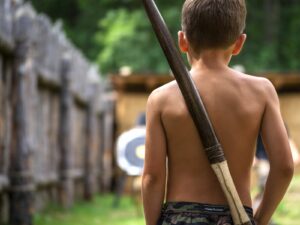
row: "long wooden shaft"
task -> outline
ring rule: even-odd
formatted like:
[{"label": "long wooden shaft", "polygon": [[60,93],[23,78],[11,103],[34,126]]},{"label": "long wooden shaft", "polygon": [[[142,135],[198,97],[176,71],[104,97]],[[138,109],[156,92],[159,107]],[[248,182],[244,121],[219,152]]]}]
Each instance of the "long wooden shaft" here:
[{"label": "long wooden shaft", "polygon": [[143,0],[146,11],[151,22],[156,35],[171,68],[180,89],[182,93],[188,109],[194,122],[204,147],[207,156],[212,168],[214,171],[221,185],[228,202],[233,220],[235,225],[251,225],[249,218],[242,204],[229,171],[227,163],[221,146],[216,136],[209,118],[197,89],[190,75],[190,74],[183,61],[180,54],[175,46],[174,42],[166,25],[154,1],[152,0]]}]

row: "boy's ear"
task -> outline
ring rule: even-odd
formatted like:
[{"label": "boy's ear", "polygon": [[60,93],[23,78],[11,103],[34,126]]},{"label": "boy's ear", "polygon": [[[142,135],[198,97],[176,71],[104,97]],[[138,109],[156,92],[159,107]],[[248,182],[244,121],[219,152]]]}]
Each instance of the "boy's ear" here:
[{"label": "boy's ear", "polygon": [[183,31],[179,31],[178,34],[178,44],[180,49],[183,53],[187,53],[189,48],[189,44],[187,40],[184,32]]},{"label": "boy's ear", "polygon": [[232,50],[232,55],[238,55],[241,51],[243,47],[246,40],[247,36],[246,34],[241,34],[237,40],[236,41],[234,45],[233,52]]}]

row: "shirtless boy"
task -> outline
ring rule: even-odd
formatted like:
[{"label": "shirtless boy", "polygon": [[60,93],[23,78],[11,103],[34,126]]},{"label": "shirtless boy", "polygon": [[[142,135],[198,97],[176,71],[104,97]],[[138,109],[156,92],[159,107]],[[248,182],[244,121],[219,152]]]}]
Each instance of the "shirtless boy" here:
[{"label": "shirtless boy", "polygon": [[[250,218],[259,225],[267,225],[272,215],[285,193],[293,175],[293,163],[285,127],[281,116],[278,97],[273,86],[267,79],[255,77],[234,71],[228,67],[231,57],[239,54],[247,37],[243,32],[245,27],[246,9],[244,0],[185,0],[182,12],[182,31],[178,32],[179,40],[179,46],[182,52],[186,53],[191,67],[191,75],[199,91],[218,138],[224,150],[235,185],[242,202]],[[180,225],[233,224],[227,203],[218,181],[209,164],[197,132],[176,82],[171,82],[155,90],[149,97],[147,105],[147,130],[145,163],[143,176],[142,193],[146,221],[146,225],[164,225],[175,224]],[[251,168],[255,152],[256,140],[260,130],[270,162],[270,170],[262,202],[253,217],[250,191],[250,178]]]}]

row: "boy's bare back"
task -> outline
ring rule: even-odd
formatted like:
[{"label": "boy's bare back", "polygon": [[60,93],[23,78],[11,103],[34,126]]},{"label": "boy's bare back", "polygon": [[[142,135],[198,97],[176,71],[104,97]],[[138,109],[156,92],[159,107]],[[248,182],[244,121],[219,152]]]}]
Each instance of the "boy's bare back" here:
[{"label": "boy's bare back", "polygon": [[[191,74],[199,91],[218,138],[224,150],[231,174],[242,202],[246,206],[252,207],[250,192],[250,181],[251,167],[254,159],[256,142],[259,132],[261,133],[270,162],[271,169],[263,201],[255,215],[258,224],[267,224],[272,214],[283,196],[292,175],[293,165],[286,130],[280,112],[279,101],[274,87],[267,79],[250,76],[240,73],[223,66],[223,69],[192,70]],[[154,186],[152,191],[157,191],[156,199],[152,199],[153,203],[161,201],[165,197],[167,202],[197,202],[221,205],[227,204],[226,200],[219,183],[209,164],[205,154],[198,134],[176,82],[172,82],[155,90],[149,97],[147,109],[147,122],[152,125],[147,125],[146,156],[144,178],[144,185],[147,185],[147,171],[152,171],[149,177],[149,183],[163,183],[163,179],[167,178],[166,193],[164,191],[165,185],[158,185],[156,190]]]},{"label": "boy's bare back", "polygon": [[[251,206],[250,189],[250,172],[254,155],[256,141],[264,111],[268,93],[266,91],[270,85],[265,79],[252,77],[228,69],[225,71],[219,71],[216,73],[209,71],[194,71],[192,75],[203,101],[212,123],[218,138],[224,150],[233,178],[242,201],[246,205]],[[184,101],[181,93],[176,82],[172,82],[164,86],[154,92],[155,98],[161,103],[157,106],[161,116],[161,122],[165,132],[168,162],[168,174],[167,201],[181,201],[198,202],[218,204],[225,204],[226,200],[216,177],[212,170],[205,154],[198,134]]]}]

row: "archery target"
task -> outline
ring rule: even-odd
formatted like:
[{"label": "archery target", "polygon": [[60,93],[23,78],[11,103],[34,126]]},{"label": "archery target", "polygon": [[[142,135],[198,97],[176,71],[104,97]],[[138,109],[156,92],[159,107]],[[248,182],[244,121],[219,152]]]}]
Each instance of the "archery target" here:
[{"label": "archery target", "polygon": [[141,175],[143,169],[145,152],[145,133],[146,135],[145,127],[137,127],[139,128],[134,128],[120,135],[117,141],[117,160],[118,166],[128,174],[134,176]]},{"label": "archery target", "polygon": [[125,150],[125,156],[131,165],[134,165],[138,167],[143,167],[144,161],[141,157],[139,157],[138,151],[142,151],[139,149],[145,149],[144,145],[145,141],[145,137],[139,137],[135,138],[128,143],[127,144]]}]

